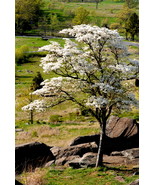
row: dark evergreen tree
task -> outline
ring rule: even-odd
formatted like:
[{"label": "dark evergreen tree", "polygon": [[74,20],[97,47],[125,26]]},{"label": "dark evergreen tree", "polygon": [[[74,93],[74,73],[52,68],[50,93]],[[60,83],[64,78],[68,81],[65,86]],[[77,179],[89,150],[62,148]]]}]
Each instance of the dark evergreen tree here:
[{"label": "dark evergreen tree", "polygon": [[136,13],[132,13],[134,14],[131,14],[127,22],[126,23],[126,29],[127,29],[129,34],[131,35],[131,38],[134,42],[134,38],[136,34],[137,36],[139,32],[139,17]]},{"label": "dark evergreen tree", "polygon": [[43,82],[43,78],[40,72],[37,72],[37,75],[33,78],[31,88],[31,90],[35,91],[36,90],[42,88],[41,82]]}]

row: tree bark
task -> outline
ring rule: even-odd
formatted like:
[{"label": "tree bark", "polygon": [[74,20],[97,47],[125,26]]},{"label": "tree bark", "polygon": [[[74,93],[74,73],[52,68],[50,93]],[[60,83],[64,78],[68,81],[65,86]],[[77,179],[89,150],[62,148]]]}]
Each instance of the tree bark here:
[{"label": "tree bark", "polygon": [[103,166],[103,145],[105,133],[103,128],[102,127],[100,134],[100,138],[98,151],[96,163],[96,167]]},{"label": "tree bark", "polygon": [[31,110],[30,113],[30,123],[33,124],[33,110]]}]

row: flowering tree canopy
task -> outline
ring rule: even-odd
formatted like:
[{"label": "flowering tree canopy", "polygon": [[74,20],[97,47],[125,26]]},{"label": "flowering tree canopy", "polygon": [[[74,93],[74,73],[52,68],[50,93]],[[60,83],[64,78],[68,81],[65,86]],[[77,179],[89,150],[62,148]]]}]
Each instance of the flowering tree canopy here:
[{"label": "flowering tree canopy", "polygon": [[129,108],[133,105],[137,105],[137,101],[124,81],[136,78],[138,78],[138,61],[128,59],[128,54],[127,49],[123,43],[122,38],[116,30],[110,30],[106,28],[100,28],[96,26],[84,25],[75,25],[72,29],[64,29],[59,33],[68,34],[75,38],[75,43],[69,39],[65,39],[65,43],[63,47],[58,42],[50,42],[52,44],[41,47],[38,51],[48,51],[48,54],[41,61],[41,65],[44,71],[48,73],[53,72],[58,76],[42,82],[43,87],[33,92],[36,95],[40,95],[41,99],[40,100],[36,100],[23,108],[23,110],[33,110],[35,109],[41,111],[45,109],[59,104],[67,100],[70,100],[76,103],[80,106],[89,110],[92,115],[98,120],[101,128],[102,135],[106,134],[105,133],[106,122],[114,107],[121,109]]}]

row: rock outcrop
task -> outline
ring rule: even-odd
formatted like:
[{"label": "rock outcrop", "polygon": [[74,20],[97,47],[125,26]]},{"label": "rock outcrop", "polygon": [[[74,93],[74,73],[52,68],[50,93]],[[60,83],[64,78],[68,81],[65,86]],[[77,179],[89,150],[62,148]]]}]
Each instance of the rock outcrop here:
[{"label": "rock outcrop", "polygon": [[55,158],[50,150],[51,147],[48,146],[43,143],[36,142],[30,143],[29,143],[21,145],[16,146],[15,151],[15,164],[16,170],[15,168],[16,174],[20,174],[21,173],[25,170],[26,171],[34,170],[36,167],[40,167],[42,166],[49,161],[54,160]]},{"label": "rock outcrop", "polygon": [[[113,151],[120,151],[132,148],[136,148],[139,147],[139,127],[138,123],[134,120],[129,118],[120,118],[112,115],[108,121],[106,129],[106,137],[105,135],[103,146],[104,144],[104,154],[109,154]],[[97,135],[82,136],[75,138],[70,145],[71,146],[78,145],[78,144],[94,142],[98,145],[99,143],[99,134],[95,134]]]},{"label": "rock outcrop", "polygon": [[[34,170],[36,167],[49,166],[53,164],[57,165],[61,165],[70,166],[74,168],[87,167],[91,167],[95,166],[97,156],[99,141],[99,134],[95,134],[97,135],[82,136],[75,138],[73,142],[68,147],[64,148],[55,146],[53,147],[48,146],[42,143],[36,142],[16,146],[16,150],[15,154],[16,158],[15,162],[16,168],[16,175],[24,171]],[[107,123],[106,132],[103,145],[104,153],[103,160],[105,164],[112,164],[116,165],[120,164],[123,165],[130,164],[137,165],[139,161],[139,129],[138,124],[135,120],[127,118],[120,118],[115,116],[111,116]]]}]

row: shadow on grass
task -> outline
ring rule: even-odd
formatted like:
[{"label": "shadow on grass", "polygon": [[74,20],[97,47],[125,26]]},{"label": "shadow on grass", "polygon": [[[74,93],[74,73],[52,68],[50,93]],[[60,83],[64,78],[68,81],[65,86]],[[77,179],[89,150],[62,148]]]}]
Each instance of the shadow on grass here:
[{"label": "shadow on grass", "polygon": [[111,170],[118,172],[122,172],[127,173],[125,172],[136,173],[134,172],[138,173],[139,172],[139,168],[137,167],[138,168],[134,168],[130,169],[124,166],[117,167],[113,167],[104,165],[103,167],[100,167],[98,171],[105,171],[103,172]]},{"label": "shadow on grass", "polygon": [[33,74],[32,76],[26,76],[28,75],[19,76],[17,75],[15,76],[17,79],[22,78],[32,78]]}]

